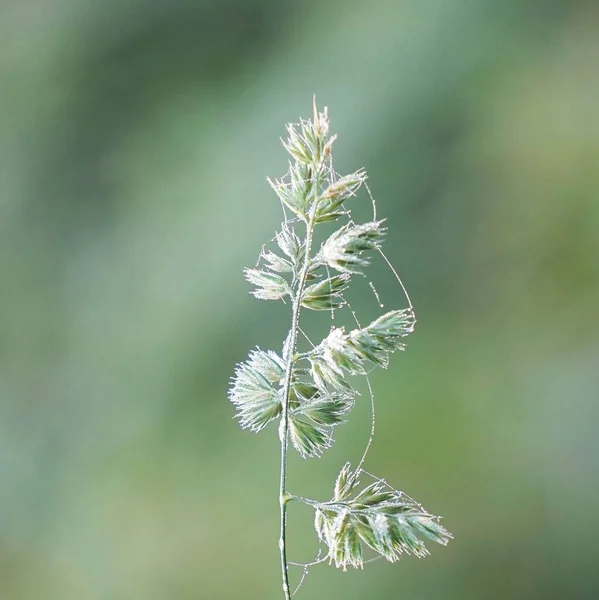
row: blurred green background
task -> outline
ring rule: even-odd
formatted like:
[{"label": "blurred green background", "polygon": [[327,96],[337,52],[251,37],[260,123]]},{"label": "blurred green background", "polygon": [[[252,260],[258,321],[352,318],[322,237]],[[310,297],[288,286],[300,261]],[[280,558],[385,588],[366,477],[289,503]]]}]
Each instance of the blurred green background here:
[{"label": "blurred green background", "polygon": [[[379,210],[391,227],[385,250],[410,290],[419,322],[406,352],[373,377],[378,406],[378,431],[367,466],[444,518],[456,540],[421,561],[410,557],[393,566],[381,560],[348,574],[323,565],[313,568],[297,598],[521,599],[598,598],[599,402],[599,5],[593,0],[318,0],[2,0],[0,14],[0,598],[8,600],[280,599],[278,552],[278,446],[274,426],[256,436],[239,429],[225,395],[233,367],[254,346],[279,349],[289,320],[288,306],[252,300],[241,274],[276,228],[281,210],[263,178],[283,175],[287,160],[278,140],[286,122],[310,115],[312,94],[330,111],[338,172],[366,167]],[[358,459],[369,430],[367,404],[360,402],[350,423],[338,429],[337,442],[321,461],[291,460],[290,490],[325,500],[342,463]],[[291,507],[291,551],[293,560],[311,560],[315,551],[307,513]],[[384,265],[375,264],[369,273],[389,309],[406,305]],[[377,310],[366,284],[355,300],[359,310]],[[358,216],[369,200],[363,195],[353,203]]]}]

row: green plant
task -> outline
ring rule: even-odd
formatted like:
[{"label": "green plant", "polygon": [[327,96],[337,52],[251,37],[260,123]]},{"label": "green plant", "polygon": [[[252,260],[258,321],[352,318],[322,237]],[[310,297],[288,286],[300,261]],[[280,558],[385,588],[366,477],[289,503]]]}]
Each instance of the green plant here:
[{"label": "green plant", "polygon": [[[357,393],[348,378],[352,375],[367,376],[372,366],[387,367],[390,353],[406,348],[402,339],[414,330],[415,318],[409,298],[394,269],[387,263],[404,291],[410,307],[389,311],[363,328],[356,319],[357,327],[346,333],[344,327],[334,327],[320,343],[298,352],[300,309],[334,312],[348,305],[343,295],[352,277],[369,265],[370,254],[377,252],[387,260],[379,247],[387,231],[382,220],[377,220],[373,201],[373,221],[361,224],[352,222],[345,202],[365,184],[366,174],[362,169],[341,178],[333,171],[331,149],[336,136],[329,137],[328,111],[318,113],[315,103],[313,119],[287,126],[288,137],[283,145],[292,158],[287,176],[280,180],[268,181],[282,203],[285,218],[274,240],[280,252],[262,249],[258,267],[245,269],[245,276],[254,286],[253,295],[260,299],[287,300],[291,303],[291,326],[280,355],[273,351],[253,350],[246,361],[238,364],[228,393],[242,427],[259,431],[278,418],[281,448],[280,465],[280,559],[285,600],[292,598],[289,584],[286,534],[287,504],[294,499],[315,508],[315,531],[327,550],[326,558],[338,567],[362,567],[365,547],[393,563],[404,553],[422,557],[428,554],[421,537],[446,545],[452,536],[421,505],[364,470],[363,465],[374,433],[374,404],[372,430],[366,449],[355,469],[347,462],[338,475],[331,500],[322,502],[293,495],[287,491],[287,457],[289,442],[304,458],[320,456],[332,443],[334,428],[341,423],[353,407]],[[317,252],[313,252],[315,226],[336,220],[348,217],[348,222],[324,240]],[[295,228],[303,223],[304,238],[298,237]],[[367,485],[360,485],[360,475],[373,480]],[[373,395],[367,378],[372,405]]]}]

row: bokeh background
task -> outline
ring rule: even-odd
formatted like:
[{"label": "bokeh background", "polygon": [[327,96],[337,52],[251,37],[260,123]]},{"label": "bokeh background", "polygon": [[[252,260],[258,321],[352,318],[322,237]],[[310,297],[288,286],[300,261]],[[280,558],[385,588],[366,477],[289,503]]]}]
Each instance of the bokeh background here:
[{"label": "bokeh background", "polygon": [[[599,597],[599,431],[599,5],[591,0],[301,0],[2,0],[0,16],[0,598],[8,600],[280,599],[278,552],[278,446],[274,426],[257,436],[240,430],[225,395],[233,368],[254,345],[278,349],[287,330],[288,306],[251,299],[241,273],[276,230],[281,210],[263,178],[283,175],[287,160],[278,140],[285,123],[310,114],[313,93],[331,114],[337,171],[366,167],[380,214],[389,220],[386,250],[410,290],[419,321],[407,351],[373,377],[378,406],[378,431],[367,466],[442,516],[456,540],[421,561],[410,557],[393,566],[380,560],[348,574],[323,565],[311,570],[298,599],[589,599]],[[325,499],[344,460],[357,460],[368,436],[368,405],[360,402],[350,423],[338,429],[337,442],[321,461],[291,460],[290,488],[296,493]],[[294,560],[310,560],[315,550],[307,513],[291,508],[291,553]],[[375,263],[369,273],[388,308],[406,304],[384,265]],[[359,311],[377,311],[367,285],[354,300]],[[370,201],[363,196],[352,202],[359,216]]]}]

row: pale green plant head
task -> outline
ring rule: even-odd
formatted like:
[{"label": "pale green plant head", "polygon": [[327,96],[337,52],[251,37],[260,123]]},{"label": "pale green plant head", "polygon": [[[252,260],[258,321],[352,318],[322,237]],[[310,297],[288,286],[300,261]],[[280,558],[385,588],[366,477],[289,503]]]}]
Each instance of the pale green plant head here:
[{"label": "pale green plant head", "polygon": [[[330,136],[327,109],[319,113],[314,103],[313,119],[286,126],[288,135],[282,144],[292,158],[287,175],[279,180],[268,180],[279,199],[285,216],[271,248],[262,250],[257,267],[245,269],[245,277],[254,287],[251,293],[259,299],[283,301],[292,307],[290,328],[280,351],[256,349],[237,367],[228,393],[242,427],[258,432],[277,420],[281,451],[280,488],[280,551],[284,597],[290,599],[286,533],[287,503],[295,500],[313,507],[315,532],[327,555],[314,563],[326,560],[342,568],[363,566],[367,552],[393,562],[406,553],[422,557],[429,554],[423,540],[429,540],[445,545],[453,536],[440,525],[439,520],[407,495],[392,488],[385,481],[366,472],[363,467],[374,431],[374,400],[368,374],[373,367],[388,367],[391,353],[405,349],[404,338],[414,331],[415,317],[411,303],[401,281],[381,250],[386,231],[383,220],[377,220],[374,200],[372,221],[358,224],[351,219],[348,203],[366,183],[366,172],[362,169],[345,176],[338,176],[333,169],[332,148],[335,136]],[[347,462],[337,477],[330,501],[317,501],[292,494],[286,489],[288,443],[304,458],[317,458],[332,445],[335,428],[343,423],[351,412],[358,394],[353,385],[354,376],[366,376],[373,412],[371,435],[365,450],[355,469]],[[404,292],[408,306],[389,311],[362,327],[344,296],[353,276],[362,275],[375,253],[382,256]],[[333,327],[317,345],[303,339],[305,350],[299,350],[300,314],[302,309],[337,312],[348,308],[356,323],[356,328]],[[314,230],[320,223],[345,221],[315,249]],[[307,571],[307,564],[304,568],[300,584]]]}]

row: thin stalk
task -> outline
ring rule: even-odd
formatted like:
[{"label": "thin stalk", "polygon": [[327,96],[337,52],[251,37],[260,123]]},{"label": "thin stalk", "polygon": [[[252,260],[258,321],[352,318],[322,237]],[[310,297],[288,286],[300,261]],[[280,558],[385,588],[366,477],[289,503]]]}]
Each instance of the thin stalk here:
[{"label": "thin stalk", "polygon": [[[289,427],[288,408],[291,386],[292,370],[299,326],[299,316],[301,308],[301,301],[310,263],[310,257],[317,201],[315,201],[309,215],[308,221],[306,225],[306,236],[304,248],[304,261],[298,279],[298,284],[293,300],[291,334],[286,361],[286,371],[283,391],[282,414],[280,425],[281,454],[280,461],[280,483],[279,490],[280,512],[280,534],[279,543],[283,588],[285,600],[290,600],[291,596],[288,575],[288,565],[286,547],[286,527],[287,503],[291,498],[286,489],[287,466],[288,433]],[[317,176],[315,172],[315,185],[317,185]]]}]

